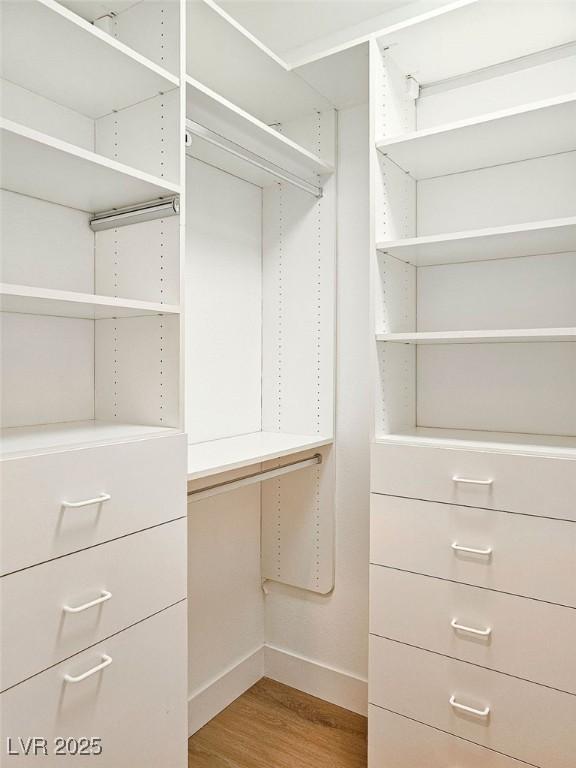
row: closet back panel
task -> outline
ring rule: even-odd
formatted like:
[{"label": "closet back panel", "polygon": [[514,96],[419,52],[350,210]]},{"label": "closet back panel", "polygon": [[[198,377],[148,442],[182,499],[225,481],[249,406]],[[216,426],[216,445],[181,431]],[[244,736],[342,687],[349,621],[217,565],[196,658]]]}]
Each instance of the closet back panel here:
[{"label": "closet back panel", "polygon": [[576,253],[559,254],[425,267],[417,269],[417,319],[419,331],[465,330],[514,328],[563,327],[576,326]]},{"label": "closet back panel", "polygon": [[186,347],[187,351],[187,430],[190,442],[200,442],[261,430],[262,308],[262,193],[260,188],[196,160],[187,159],[186,305],[187,309]]},{"label": "closet back panel", "polygon": [[418,426],[543,434],[576,435],[576,343],[570,342],[540,343],[420,345],[417,352],[417,422]]},{"label": "closet back panel", "polygon": [[179,427],[179,316],[144,316],[138,317],[117,319],[102,319],[95,322],[95,413],[97,419],[171,427]]},{"label": "closet back panel", "polygon": [[2,382],[2,427],[27,426],[67,421],[86,420],[94,418],[94,321],[9,313],[2,313],[1,319],[2,329]]},{"label": "closet back panel", "polygon": [[80,211],[4,190],[0,190],[1,223],[0,246],[2,257],[2,282],[90,293],[94,288],[94,235],[88,225],[88,214]]},{"label": "closet back panel", "polygon": [[563,95],[574,91],[576,79],[576,48],[572,45],[569,49],[559,50],[556,54],[559,58],[534,66],[526,67],[494,77],[481,79],[477,82],[468,81],[460,87],[454,87],[439,91],[423,89],[417,104],[417,128],[422,129],[518,106]]},{"label": "closet back panel", "polygon": [[576,207],[576,151],[561,154],[420,181],[417,193],[417,224],[419,236],[432,234],[522,223],[572,215]]}]

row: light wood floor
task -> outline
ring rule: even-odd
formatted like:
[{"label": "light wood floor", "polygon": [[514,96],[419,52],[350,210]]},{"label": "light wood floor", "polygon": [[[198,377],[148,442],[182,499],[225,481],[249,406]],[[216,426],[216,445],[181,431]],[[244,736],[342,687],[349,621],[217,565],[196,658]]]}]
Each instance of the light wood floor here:
[{"label": "light wood floor", "polygon": [[189,768],[366,768],[366,718],[284,685],[264,678],[255,685],[189,739]]}]

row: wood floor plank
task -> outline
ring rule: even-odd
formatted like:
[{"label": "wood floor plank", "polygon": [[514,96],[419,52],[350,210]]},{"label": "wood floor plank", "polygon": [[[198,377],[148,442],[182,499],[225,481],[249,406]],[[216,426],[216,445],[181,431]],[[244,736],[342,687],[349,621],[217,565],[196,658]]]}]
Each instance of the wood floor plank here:
[{"label": "wood floor plank", "polygon": [[366,768],[366,718],[274,681],[264,678],[255,685],[189,739],[189,768]]}]

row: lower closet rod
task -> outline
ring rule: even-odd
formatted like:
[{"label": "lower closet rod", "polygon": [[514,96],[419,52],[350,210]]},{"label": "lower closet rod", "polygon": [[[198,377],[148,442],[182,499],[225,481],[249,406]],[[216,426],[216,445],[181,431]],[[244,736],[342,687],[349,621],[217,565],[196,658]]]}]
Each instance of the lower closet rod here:
[{"label": "lower closet rod", "polygon": [[297,461],[272,469],[249,474],[236,479],[225,481],[197,490],[189,491],[188,494],[189,501],[194,501],[205,498],[258,482],[288,474],[292,472],[322,463],[322,454],[315,454],[312,458]]}]

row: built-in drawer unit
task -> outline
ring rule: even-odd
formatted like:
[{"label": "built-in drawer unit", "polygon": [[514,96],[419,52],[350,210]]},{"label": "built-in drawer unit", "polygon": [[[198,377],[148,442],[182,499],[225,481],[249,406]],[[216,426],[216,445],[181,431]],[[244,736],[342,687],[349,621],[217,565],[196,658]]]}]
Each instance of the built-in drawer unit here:
[{"label": "built-in drawer unit", "polygon": [[567,642],[576,636],[576,610],[551,604],[378,566],[371,566],[370,630],[374,634],[443,654],[565,691],[576,695],[576,654],[567,652]]},{"label": "built-in drawer unit", "polygon": [[[1,727],[1,742],[3,750],[10,748],[20,754],[9,757],[10,766],[36,764],[33,757],[23,755],[22,741],[35,736],[47,739],[47,756],[36,757],[36,762],[48,768],[61,765],[63,757],[56,754],[56,738],[61,737],[65,743],[63,752],[77,749],[79,743],[86,751],[68,759],[78,765],[96,764],[101,768],[179,768],[182,764],[182,747],[187,737],[186,712],[182,704],[186,696],[186,602],[184,601],[140,623],[12,688],[0,695]],[[100,739],[100,747],[91,748],[84,740]]]},{"label": "built-in drawer unit", "polygon": [[1,545],[0,573],[5,574],[183,516],[186,509],[186,439],[183,433],[157,438],[6,460],[1,464],[3,525]]},{"label": "built-in drawer unit", "polygon": [[[370,642],[371,675],[369,696],[371,703],[515,758],[543,768],[573,768],[576,751],[576,696],[562,692],[430,652],[371,635]],[[572,639],[566,637],[566,654],[572,652]]]},{"label": "built-in drawer unit", "polygon": [[371,494],[371,562],[377,564],[534,598],[576,608],[576,527],[574,523],[462,506],[443,504]]},{"label": "built-in drawer unit", "polygon": [[525,764],[485,748],[377,707],[370,704],[369,711],[369,765],[375,768],[445,768],[455,766],[466,768],[525,768]]},{"label": "built-in drawer unit", "polygon": [[[39,672],[186,597],[186,520],[182,519],[162,525],[0,578],[0,691],[5,689]],[[161,567],[151,567],[155,562]]]},{"label": "built-in drawer unit", "polygon": [[372,445],[372,490],[377,493],[487,508],[576,521],[576,459],[538,456],[420,446],[377,443]]}]

